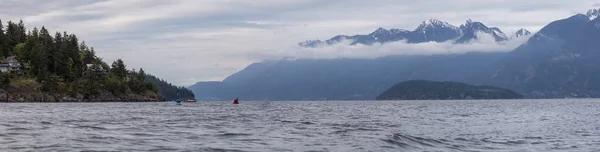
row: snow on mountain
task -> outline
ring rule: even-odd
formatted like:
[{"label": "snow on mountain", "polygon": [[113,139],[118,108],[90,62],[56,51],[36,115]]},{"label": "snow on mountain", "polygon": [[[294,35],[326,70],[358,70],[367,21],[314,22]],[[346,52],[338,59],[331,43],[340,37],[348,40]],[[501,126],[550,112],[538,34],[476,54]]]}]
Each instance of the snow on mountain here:
[{"label": "snow on mountain", "polygon": [[517,32],[513,34],[513,38],[519,38],[519,37],[528,35],[532,34],[531,32],[523,28],[521,28],[521,29],[517,31]]},{"label": "snow on mountain", "polygon": [[465,24],[458,27],[436,19],[430,19],[422,22],[414,31],[410,31],[402,29],[386,29],[381,27],[369,34],[365,35],[358,35],[350,36],[340,35],[324,41],[316,40],[305,41],[297,44],[303,47],[316,47],[326,45],[331,45],[339,43],[344,40],[349,40],[351,45],[361,44],[366,45],[371,45],[375,43],[386,43],[405,40],[409,43],[438,42],[453,41],[459,43],[465,43],[477,39],[478,33],[490,34],[497,42],[510,40],[510,38],[498,28],[494,27],[488,27],[482,23],[473,21],[469,19]]},{"label": "snow on mountain", "polygon": [[494,27],[492,28],[490,29],[492,29],[494,34],[502,38],[503,39],[509,39],[509,37],[498,28]]},{"label": "snow on mountain", "polygon": [[589,19],[590,21],[596,19],[599,15],[600,17],[600,8],[598,9],[592,9],[587,12],[586,15]]},{"label": "snow on mountain", "polygon": [[461,29],[463,34],[456,40],[456,43],[466,43],[470,41],[478,39],[477,33],[487,34],[491,36],[497,41],[505,41],[510,39],[498,28],[494,27],[488,27],[482,23],[480,22],[475,22],[470,19],[468,20],[467,20],[465,24],[460,26],[460,30]]},{"label": "snow on mountain", "polygon": [[417,31],[424,31],[433,29],[438,28],[447,28],[455,30],[460,30],[459,28],[446,22],[441,21],[436,19],[430,19],[426,21],[424,21],[414,30]]}]

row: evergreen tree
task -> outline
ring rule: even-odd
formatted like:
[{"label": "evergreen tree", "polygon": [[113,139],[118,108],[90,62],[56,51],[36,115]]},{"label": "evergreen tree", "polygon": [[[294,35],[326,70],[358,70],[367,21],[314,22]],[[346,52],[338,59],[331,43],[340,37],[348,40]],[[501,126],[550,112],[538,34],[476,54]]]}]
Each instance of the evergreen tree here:
[{"label": "evergreen tree", "polygon": [[81,54],[80,53],[81,59],[83,64],[91,64],[96,61],[95,54],[96,53],[85,45],[85,42],[82,42],[80,46]]},{"label": "evergreen tree", "polygon": [[17,34],[18,34],[17,30],[17,26],[12,21],[8,21],[10,22],[7,22],[7,25],[5,39],[6,44],[4,45],[8,45],[5,49],[3,53],[5,56],[9,56],[11,54],[12,48],[9,46],[13,46],[17,44],[18,44],[17,39]]},{"label": "evergreen tree", "polygon": [[20,20],[17,26],[17,34],[16,32],[17,42],[15,43],[19,44],[17,43],[22,43],[26,41],[26,29],[24,24],[22,20]]},{"label": "evergreen tree", "polygon": [[30,35],[28,36],[29,38],[27,43],[26,44],[27,48],[26,46],[25,52],[23,52],[24,55],[22,59],[22,62],[29,66],[29,70],[28,73],[32,74],[32,75],[37,77],[41,74],[40,71],[41,71],[40,67],[39,58],[37,57],[41,51],[39,37],[39,32],[37,28],[34,28]]},{"label": "evergreen tree", "polygon": [[139,72],[137,74],[137,80],[142,81],[142,83],[145,79],[145,75],[146,75],[144,70],[142,69],[144,68],[140,68]]},{"label": "evergreen tree", "polygon": [[70,81],[69,82],[74,80],[76,76],[75,77],[74,66],[74,62],[72,58],[68,58],[68,61],[66,67],[66,72],[64,76],[64,79],[65,77],[66,81]]},{"label": "evergreen tree", "polygon": [[67,51],[68,56],[72,58],[74,62],[73,63],[73,71],[75,75],[75,78],[78,78],[82,76],[84,67],[85,66],[80,59],[80,51],[77,37],[75,35],[71,34],[70,36],[69,34],[69,39],[67,43]]},{"label": "evergreen tree", "polygon": [[53,49],[53,42],[52,38],[49,33],[43,26],[39,32],[39,41],[36,50],[34,50],[36,59],[34,62],[35,62],[37,67],[38,73],[38,78],[43,80],[47,79],[50,74],[54,72],[50,70],[54,68],[53,62],[50,61],[51,58],[49,50]]},{"label": "evergreen tree", "polygon": [[3,23],[0,19],[0,57],[4,56],[4,57],[8,55],[7,53],[9,49],[9,45],[7,44],[5,43],[7,43],[5,34],[4,29]]},{"label": "evergreen tree", "polygon": [[84,93],[84,97],[90,99],[90,98],[94,98],[98,95],[100,94],[101,85],[102,79],[103,81],[102,74],[102,70],[100,64],[96,63],[94,63],[87,69],[86,69],[82,78],[81,87],[85,89]]},{"label": "evergreen tree", "polygon": [[126,77],[128,72],[127,71],[126,67],[121,59],[118,59],[112,63],[111,68],[111,74],[115,75],[119,80],[124,80]]},{"label": "evergreen tree", "polygon": [[6,30],[6,40],[9,47],[7,47],[9,50],[5,52],[4,53],[5,56],[7,56],[11,55],[12,51],[12,47],[10,46],[14,46],[20,43],[24,43],[26,40],[26,31],[25,26],[21,20],[18,24],[12,23],[14,22],[9,21],[7,26],[8,26]]},{"label": "evergreen tree", "polygon": [[66,72],[66,68],[65,70],[67,60],[62,53],[61,49],[63,42],[62,34],[58,32],[55,34],[53,45],[50,57],[53,66],[50,68],[54,68],[51,70],[59,76],[64,78]]}]

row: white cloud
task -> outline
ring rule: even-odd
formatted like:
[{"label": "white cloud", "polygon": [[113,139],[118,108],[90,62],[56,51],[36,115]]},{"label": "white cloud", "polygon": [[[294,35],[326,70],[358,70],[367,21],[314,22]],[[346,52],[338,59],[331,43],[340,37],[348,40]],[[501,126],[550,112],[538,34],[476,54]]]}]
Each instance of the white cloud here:
[{"label": "white cloud", "polygon": [[[597,0],[581,0],[576,3],[562,0],[532,0],[528,1],[514,0],[431,0],[424,1],[406,0],[284,0],[152,0],[0,0],[0,16],[3,21],[23,19],[29,28],[43,26],[51,30],[74,33],[89,45],[95,47],[97,54],[109,62],[121,57],[132,68],[144,67],[147,72],[154,74],[175,84],[189,85],[197,81],[223,78],[243,68],[250,63],[273,57],[290,55],[323,57],[332,56],[377,56],[395,53],[394,49],[417,50],[424,52],[457,51],[481,48],[502,48],[502,46],[481,46],[477,44],[451,47],[446,44],[431,44],[409,45],[398,43],[379,46],[378,52],[359,52],[374,48],[365,46],[337,46],[329,50],[316,51],[309,54],[297,52],[292,46],[300,41],[312,39],[326,39],[339,34],[351,35],[368,33],[379,27],[413,30],[421,21],[431,18],[436,18],[457,25],[463,24],[469,18],[487,25],[500,27],[505,33],[511,33],[523,27],[535,32],[549,22],[583,12],[597,4]],[[274,50],[291,52],[278,53]]]},{"label": "white cloud", "polygon": [[477,36],[480,39],[463,44],[454,44],[453,41],[420,43],[416,44],[407,43],[406,41],[400,41],[382,44],[366,45],[348,45],[352,42],[348,41],[328,46],[322,46],[315,48],[304,48],[295,46],[291,46],[285,49],[267,50],[253,51],[255,52],[245,55],[271,60],[275,60],[284,58],[291,59],[324,59],[347,58],[364,58],[371,59],[393,55],[424,55],[447,54],[460,54],[470,52],[505,52],[510,51],[527,41],[532,35],[525,36],[517,38],[504,42],[496,42],[494,38],[488,34],[478,33]]}]

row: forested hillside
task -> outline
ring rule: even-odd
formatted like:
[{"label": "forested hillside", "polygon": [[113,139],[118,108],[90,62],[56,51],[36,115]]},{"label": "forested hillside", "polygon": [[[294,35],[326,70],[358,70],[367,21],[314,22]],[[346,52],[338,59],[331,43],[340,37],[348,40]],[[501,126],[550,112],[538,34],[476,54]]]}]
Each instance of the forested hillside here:
[{"label": "forested hillside", "polygon": [[3,59],[9,57],[16,57],[21,66],[14,66],[15,70],[2,73],[2,96],[5,101],[70,101],[74,100],[81,101],[92,101],[155,100],[160,100],[160,96],[157,95],[158,89],[150,83],[145,82],[145,72],[141,69],[127,69],[125,63],[120,59],[109,65],[96,55],[93,47],[88,47],[84,41],[80,42],[75,34],[64,32],[56,32],[53,37],[48,30],[44,27],[27,30],[23,22],[16,23],[9,21],[5,26],[0,19],[0,55]]},{"label": "forested hillside", "polygon": [[165,98],[167,100],[188,99],[193,99],[196,97],[195,96],[191,91],[184,87],[181,87],[173,85],[166,81],[155,76],[147,74],[145,80],[147,82],[153,84],[157,86],[159,94]]}]

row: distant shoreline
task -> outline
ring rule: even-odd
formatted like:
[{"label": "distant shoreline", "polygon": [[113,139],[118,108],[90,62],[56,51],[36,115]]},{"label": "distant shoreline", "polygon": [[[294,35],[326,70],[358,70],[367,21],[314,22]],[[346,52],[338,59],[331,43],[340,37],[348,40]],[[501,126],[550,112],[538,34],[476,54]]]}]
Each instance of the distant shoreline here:
[{"label": "distant shoreline", "polygon": [[124,103],[128,102],[133,103],[141,103],[158,102],[169,102],[167,101],[42,101],[24,102],[12,102],[0,101],[0,103]]}]

